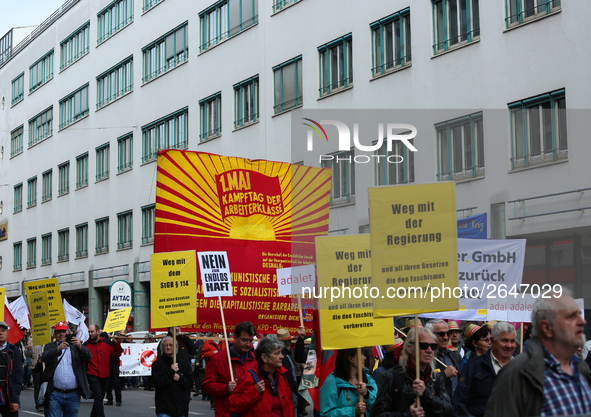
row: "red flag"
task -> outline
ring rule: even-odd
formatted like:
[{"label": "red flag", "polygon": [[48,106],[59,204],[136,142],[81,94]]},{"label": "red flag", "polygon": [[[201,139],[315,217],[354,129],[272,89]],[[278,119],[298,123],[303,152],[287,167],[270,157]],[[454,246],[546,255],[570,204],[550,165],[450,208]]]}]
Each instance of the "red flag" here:
[{"label": "red flag", "polygon": [[6,304],[4,306],[4,319],[5,323],[9,326],[7,341],[11,344],[15,344],[19,342],[24,336],[24,335],[16,321],[13,317],[8,308]]}]

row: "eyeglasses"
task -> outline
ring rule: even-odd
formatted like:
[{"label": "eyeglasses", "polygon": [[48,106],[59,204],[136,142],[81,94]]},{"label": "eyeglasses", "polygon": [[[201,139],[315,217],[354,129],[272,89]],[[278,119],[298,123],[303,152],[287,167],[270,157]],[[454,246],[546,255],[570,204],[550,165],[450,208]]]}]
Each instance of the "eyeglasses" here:
[{"label": "eyeglasses", "polygon": [[445,332],[441,331],[436,333],[438,336],[443,338],[444,337],[449,337],[449,331]]},{"label": "eyeglasses", "polygon": [[435,351],[437,348],[437,343],[431,343],[423,342],[419,342],[419,348],[422,350],[426,350],[430,347],[432,351]]}]

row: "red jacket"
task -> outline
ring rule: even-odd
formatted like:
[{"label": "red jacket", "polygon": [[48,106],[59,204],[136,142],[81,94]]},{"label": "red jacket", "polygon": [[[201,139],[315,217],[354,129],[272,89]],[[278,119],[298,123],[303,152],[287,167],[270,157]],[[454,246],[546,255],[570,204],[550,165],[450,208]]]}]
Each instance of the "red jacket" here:
[{"label": "red jacket", "polygon": [[[259,379],[265,381],[265,389],[262,394],[257,391],[252,374],[249,371],[238,380],[236,388],[231,395],[229,399],[231,412],[238,413],[242,413],[242,417],[254,417],[271,416],[272,406],[272,392],[268,380],[262,377],[257,365],[254,369],[257,374]],[[278,394],[281,405],[283,417],[294,417],[294,408],[292,400],[290,386],[285,374],[287,371],[283,366],[277,370],[278,386]]]},{"label": "red jacket", "polygon": [[109,364],[111,356],[116,357],[121,357],[122,351],[120,343],[115,343],[111,341],[107,341],[100,337],[96,342],[92,342],[89,338],[84,344],[90,351],[92,354],[92,358],[88,365],[88,370],[87,374],[101,378],[109,378],[110,370]]},{"label": "red jacket", "polygon": [[206,340],[203,345],[201,352],[201,358],[206,360],[207,361],[213,357],[217,352],[214,351],[219,351],[223,349],[223,346],[222,341],[216,342],[218,341],[212,340]]},{"label": "red jacket", "polygon": [[[230,412],[228,399],[230,395],[227,390],[227,383],[231,380],[226,350],[222,350],[215,354],[207,363],[205,375],[202,385],[203,391],[214,396],[215,406],[215,417],[229,417]],[[230,349],[234,378],[236,381],[250,369],[256,368],[257,363],[252,352],[248,352],[244,365],[234,351],[234,349]]]}]

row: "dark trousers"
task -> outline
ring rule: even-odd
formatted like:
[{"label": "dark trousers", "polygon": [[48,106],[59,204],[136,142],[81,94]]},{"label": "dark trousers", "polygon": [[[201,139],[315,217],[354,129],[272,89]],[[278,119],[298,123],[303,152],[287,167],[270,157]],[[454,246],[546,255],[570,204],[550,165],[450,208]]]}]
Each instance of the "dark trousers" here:
[{"label": "dark trousers", "polygon": [[17,417],[18,415],[18,411],[16,412],[11,412],[10,410],[10,406],[8,405],[1,405],[0,408],[0,413],[2,416],[3,417]]},{"label": "dark trousers", "polygon": [[101,378],[92,375],[88,375],[88,380],[91,390],[93,394],[94,402],[90,416],[93,417],[105,417],[104,410],[104,404],[103,402],[104,394],[106,390],[109,378]]},{"label": "dark trousers", "polygon": [[121,402],[122,400],[121,387],[119,373],[119,364],[110,365],[110,376],[108,380],[108,383],[106,391],[106,399],[111,402],[113,402],[113,397],[112,390],[116,391],[115,392],[115,398],[116,402]]},{"label": "dark trousers", "polygon": [[194,370],[194,378],[196,391],[200,391],[201,390],[201,386],[205,375],[205,373],[204,369],[198,366],[196,366]]},{"label": "dark trousers", "polygon": [[32,376],[33,376],[34,396],[36,408],[37,407],[43,404],[37,404],[37,400],[40,388],[42,382],[41,382],[43,374],[42,372],[33,372]]}]

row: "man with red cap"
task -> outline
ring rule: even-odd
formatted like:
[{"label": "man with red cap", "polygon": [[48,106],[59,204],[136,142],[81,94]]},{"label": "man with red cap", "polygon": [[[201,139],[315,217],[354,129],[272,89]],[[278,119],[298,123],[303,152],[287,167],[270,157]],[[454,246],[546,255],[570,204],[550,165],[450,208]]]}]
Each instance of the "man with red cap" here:
[{"label": "man with red cap", "polygon": [[54,328],[56,341],[45,345],[42,360],[45,365],[43,376],[43,381],[48,383],[45,398],[44,405],[48,410],[47,417],[77,417],[80,404],[80,394],[86,399],[90,397],[90,393],[84,363],[90,361],[92,356],[89,350],[81,344],[81,340],[76,337],[72,337],[69,344],[68,340],[69,326],[65,321],[60,321]]},{"label": "man with red cap", "polygon": [[116,338],[114,342],[100,336],[100,329],[97,324],[89,326],[89,339],[84,344],[90,351],[92,355],[92,360],[88,362],[88,380],[93,394],[94,402],[90,417],[105,417],[103,400],[106,390],[110,373],[110,359],[112,356],[117,358],[121,356],[122,352],[120,341]]}]

